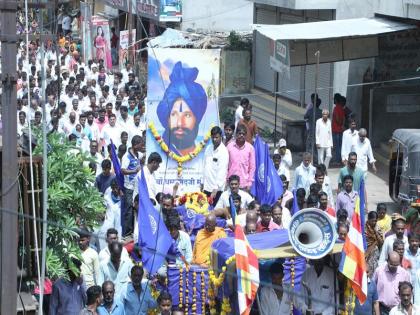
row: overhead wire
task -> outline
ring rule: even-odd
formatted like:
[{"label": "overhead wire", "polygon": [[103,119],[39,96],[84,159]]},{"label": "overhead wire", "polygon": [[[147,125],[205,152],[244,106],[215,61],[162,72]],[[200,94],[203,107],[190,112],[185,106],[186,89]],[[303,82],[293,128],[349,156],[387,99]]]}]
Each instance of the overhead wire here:
[{"label": "overhead wire", "polygon": [[[258,282],[261,287],[268,287],[274,289],[281,290],[289,294],[293,297],[302,298],[307,298],[306,295],[299,292],[295,292],[293,289],[289,289],[281,286],[275,285],[270,282],[262,281],[261,280]],[[35,217],[29,214],[19,213],[10,209],[0,207],[0,211],[4,214],[13,215],[26,219],[35,221],[42,224],[45,220],[40,217]],[[49,225],[58,228],[78,233],[79,228],[73,229],[63,224],[55,221],[50,220],[46,220]],[[154,254],[160,256],[174,260],[177,256],[166,253],[159,252],[153,249],[147,248],[142,248],[142,252],[149,252]],[[310,300],[315,302],[324,304],[334,306],[334,303],[332,304],[328,301],[323,300],[316,297],[310,297]],[[106,237],[103,236],[96,232],[90,232],[89,235],[98,239],[106,240]],[[226,269],[225,274],[237,280],[237,276],[236,272],[231,272]],[[213,269],[220,273],[224,271],[217,266]],[[336,304],[336,307],[343,308],[343,305],[339,304]],[[254,280],[244,276],[243,280]],[[327,265],[330,269],[331,267]]]}]

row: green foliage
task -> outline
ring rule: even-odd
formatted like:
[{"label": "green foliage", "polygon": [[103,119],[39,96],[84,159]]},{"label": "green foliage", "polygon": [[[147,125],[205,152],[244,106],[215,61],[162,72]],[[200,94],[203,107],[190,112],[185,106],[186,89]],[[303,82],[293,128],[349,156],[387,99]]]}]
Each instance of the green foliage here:
[{"label": "green foliage", "polygon": [[222,108],[220,112],[220,122],[223,123],[227,121],[233,122],[235,121],[234,116],[234,111],[231,107],[227,106],[226,106]]},{"label": "green foliage", "polygon": [[275,141],[279,141],[280,137],[281,139],[281,134],[278,130],[277,133],[277,137],[275,137],[274,130],[273,130],[268,127],[264,127],[261,131],[260,129],[260,135],[265,141],[269,143],[273,143]]},{"label": "green foliage", "polygon": [[252,47],[252,42],[248,40],[243,38],[234,31],[231,31],[228,37],[228,41],[229,43],[226,49],[233,50],[248,50],[250,51]]},{"label": "green foliage", "polygon": [[[75,230],[82,225],[92,230],[98,223],[99,216],[104,213],[103,198],[94,186],[95,178],[87,166],[90,159],[87,155],[80,152],[73,144],[56,134],[51,134],[48,139],[49,146],[48,161],[48,213],[47,260],[47,275],[52,278],[65,277],[67,268],[75,272],[76,268],[71,261],[71,257],[81,258],[81,254],[77,244],[78,235]],[[36,152],[40,151],[43,143],[39,142]]]}]

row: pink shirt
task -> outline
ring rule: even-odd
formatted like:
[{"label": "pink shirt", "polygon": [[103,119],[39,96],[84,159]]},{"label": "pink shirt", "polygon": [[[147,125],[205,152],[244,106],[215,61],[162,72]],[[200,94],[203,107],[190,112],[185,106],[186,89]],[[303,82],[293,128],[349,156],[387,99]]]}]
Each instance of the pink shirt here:
[{"label": "pink shirt", "polygon": [[256,227],[256,231],[257,233],[271,231],[280,229],[280,226],[277,224],[272,220],[271,220],[268,227],[266,227],[262,226],[261,221],[258,222]]},{"label": "pink shirt", "polygon": [[373,281],[377,284],[378,300],[379,302],[384,304],[388,307],[392,308],[400,303],[399,292],[398,288],[399,282],[406,281],[410,282],[410,276],[409,272],[404,269],[400,266],[398,266],[397,271],[393,274],[389,272],[388,264],[385,263],[377,268],[373,276]]},{"label": "pink shirt", "polygon": [[227,179],[232,175],[238,175],[240,178],[240,188],[251,187],[254,180],[255,166],[255,153],[254,149],[252,145],[246,142],[241,148],[234,142],[230,142],[227,147],[229,154],[229,159]]}]

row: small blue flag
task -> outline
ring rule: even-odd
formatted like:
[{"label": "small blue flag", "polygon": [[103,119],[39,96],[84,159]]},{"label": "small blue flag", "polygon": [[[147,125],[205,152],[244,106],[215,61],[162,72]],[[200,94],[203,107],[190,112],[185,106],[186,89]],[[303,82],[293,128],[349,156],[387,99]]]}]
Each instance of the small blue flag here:
[{"label": "small blue flag", "polygon": [[298,212],[300,210],[298,204],[296,194],[296,189],[293,189],[293,202],[291,212],[292,217],[296,212]]},{"label": "small blue flag", "polygon": [[232,219],[233,225],[236,225],[236,222],[235,222],[237,211],[236,213],[236,208],[233,201],[232,195],[231,194],[229,198],[230,208],[230,212]]},{"label": "small blue flag", "polygon": [[[365,231],[365,186],[364,181],[362,178],[359,189],[360,207],[360,213],[361,227],[362,231]],[[362,233],[364,248],[366,252],[367,249],[367,245],[365,233]]]},{"label": "small blue flag", "polygon": [[139,200],[138,218],[139,240],[139,245],[142,249],[142,260],[144,268],[153,276],[163,264],[169,249],[172,244],[172,238],[160,214],[154,207],[150,200],[147,186],[143,170],[142,168],[141,177],[138,182]]},{"label": "small blue flag", "polygon": [[256,168],[254,178],[254,182],[251,188],[251,192],[261,204],[266,204],[273,205],[283,193],[283,184],[278,174],[270,157],[268,145],[257,135],[254,145],[256,164]]},{"label": "small blue flag", "polygon": [[111,159],[118,184],[118,185],[123,192],[124,190],[124,176],[122,173],[120,163],[117,155],[115,150],[115,146],[111,139]]}]

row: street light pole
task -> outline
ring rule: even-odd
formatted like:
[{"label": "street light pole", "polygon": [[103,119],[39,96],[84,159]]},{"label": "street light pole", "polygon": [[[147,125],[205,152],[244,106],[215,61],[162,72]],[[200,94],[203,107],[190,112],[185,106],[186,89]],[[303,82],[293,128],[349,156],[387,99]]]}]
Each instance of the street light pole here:
[{"label": "street light pole", "polygon": [[316,136],[316,105],[318,100],[318,96],[317,92],[318,84],[319,69],[320,55],[320,51],[318,50],[315,54],[315,55],[317,59],[315,73],[315,93],[312,110],[313,110],[312,123],[312,139],[311,148],[312,156],[314,159],[315,155],[315,151],[316,145],[315,146]]}]

